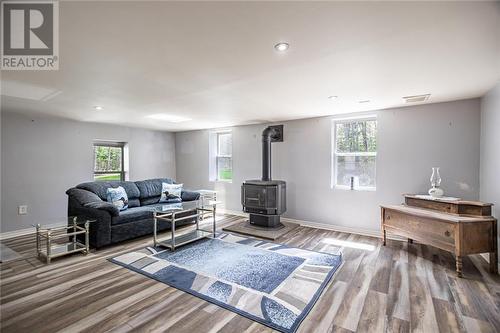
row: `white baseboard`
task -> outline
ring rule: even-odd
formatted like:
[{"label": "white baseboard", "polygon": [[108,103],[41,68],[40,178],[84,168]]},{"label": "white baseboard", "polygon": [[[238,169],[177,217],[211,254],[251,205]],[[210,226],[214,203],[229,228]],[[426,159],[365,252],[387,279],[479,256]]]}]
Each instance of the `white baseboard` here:
[{"label": "white baseboard", "polygon": [[381,238],[381,234],[380,231],[370,230],[371,229],[357,228],[336,225],[309,221],[286,218],[288,221],[299,224],[302,226],[328,230],[349,233],[365,236]]},{"label": "white baseboard", "polygon": [[4,240],[16,237],[21,236],[32,234],[35,234],[35,229],[33,226],[32,228],[28,228],[24,229],[16,230],[8,232],[0,233],[0,240]]}]

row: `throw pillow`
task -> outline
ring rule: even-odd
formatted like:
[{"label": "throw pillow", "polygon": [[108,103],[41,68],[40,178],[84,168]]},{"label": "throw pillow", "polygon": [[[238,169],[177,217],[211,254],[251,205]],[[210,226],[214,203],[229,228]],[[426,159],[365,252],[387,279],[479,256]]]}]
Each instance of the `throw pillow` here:
[{"label": "throw pillow", "polygon": [[121,211],[126,210],[128,207],[128,198],[127,194],[125,190],[122,186],[120,186],[116,188],[108,188],[107,191],[107,201],[111,203],[115,206]]},{"label": "throw pillow", "polygon": [[162,203],[177,203],[182,201],[181,198],[181,194],[183,186],[183,184],[174,184],[162,183],[162,188],[160,200],[159,202]]}]

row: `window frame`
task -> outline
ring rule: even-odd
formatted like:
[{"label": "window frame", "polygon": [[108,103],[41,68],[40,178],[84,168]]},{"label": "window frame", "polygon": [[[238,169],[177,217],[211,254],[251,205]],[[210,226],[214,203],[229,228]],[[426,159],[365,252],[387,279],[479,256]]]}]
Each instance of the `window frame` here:
[{"label": "window frame", "polygon": [[94,164],[93,173],[94,178],[93,181],[100,181],[95,179],[95,175],[120,174],[120,181],[126,181],[125,160],[125,148],[126,142],[104,141],[93,141],[93,148],[98,147],[107,147],[120,148],[121,152],[121,171],[117,172],[118,171],[95,171],[95,152],[93,158],[93,166]]},{"label": "window frame", "polygon": [[[338,169],[337,164],[337,157],[348,156],[352,156],[356,157],[359,156],[363,157],[364,156],[375,157],[375,186],[359,186],[352,189],[356,191],[376,191],[377,186],[376,179],[376,170],[378,147],[378,123],[376,114],[370,114],[368,115],[364,115],[340,118],[336,118],[332,120],[332,145],[331,158],[332,168],[331,175],[332,173],[331,186],[332,189],[351,190],[350,186],[337,184],[337,173]],[[342,123],[358,122],[367,121],[371,121],[373,120],[377,121],[377,131],[376,135],[377,143],[377,152],[351,152],[347,153],[337,152],[337,124]]]},{"label": "window frame", "polygon": [[[232,182],[232,177],[231,175],[231,179],[220,179],[219,176],[219,158],[230,158],[231,164],[231,171],[233,170],[232,165],[233,161],[232,156],[232,142],[233,138],[232,133],[231,131],[219,131],[221,132],[216,132],[216,144],[215,165],[215,181],[220,182]],[[231,140],[231,154],[229,155],[220,154],[220,143],[219,138],[224,135],[229,135]]]}]

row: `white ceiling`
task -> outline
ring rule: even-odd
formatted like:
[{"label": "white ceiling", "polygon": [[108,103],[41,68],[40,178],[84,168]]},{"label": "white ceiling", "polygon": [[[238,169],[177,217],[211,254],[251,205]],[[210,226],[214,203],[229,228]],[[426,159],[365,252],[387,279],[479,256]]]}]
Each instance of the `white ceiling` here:
[{"label": "white ceiling", "polygon": [[[500,80],[500,2],[175,2],[60,2],[60,69],[56,71],[2,71],[2,110],[43,113],[85,121],[100,122],[176,131],[285,120],[385,108],[405,105],[402,96],[431,93],[430,103],[482,96]],[[146,116],[160,113],[191,118],[191,121],[176,123],[152,119]],[[290,50],[284,54],[277,53],[272,46],[279,41],[290,42]],[[94,105],[102,105],[105,110],[94,110]],[[328,95],[339,95],[335,101],[328,99]],[[368,100],[372,102],[360,104],[358,100]]]}]

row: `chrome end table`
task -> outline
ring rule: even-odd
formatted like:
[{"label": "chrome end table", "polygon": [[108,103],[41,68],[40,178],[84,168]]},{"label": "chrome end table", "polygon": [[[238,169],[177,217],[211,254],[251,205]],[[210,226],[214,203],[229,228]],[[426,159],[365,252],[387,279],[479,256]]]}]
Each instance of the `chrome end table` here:
[{"label": "chrome end table", "polygon": [[[80,217],[74,216],[72,217],[68,217],[66,221],[62,222],[67,218],[61,219],[61,222],[50,224],[32,224],[36,229],[36,240],[37,254],[39,259],[45,259],[46,263],[50,265],[51,259],[73,253],[78,252],[83,252],[85,255],[89,253],[89,224],[96,221]],[[78,241],[76,235],[85,234],[85,243]],[[62,238],[63,242],[54,242]]]},{"label": "chrome end table", "polygon": [[[197,191],[200,195],[201,204],[201,208],[204,208],[204,202],[213,201],[217,201],[217,195],[218,191],[213,190],[209,190],[201,189],[199,190],[195,190],[196,193]],[[200,219],[202,222],[205,216],[206,215],[211,215],[211,211],[202,211],[200,215]]]},{"label": "chrome end table", "polygon": [[[154,213],[154,233],[153,242],[154,246],[161,246],[166,247],[174,251],[177,247],[208,237],[215,237],[216,231],[216,207],[219,202],[213,201],[203,202],[198,200],[196,201],[190,201],[172,204],[156,205]],[[176,235],[176,223],[185,220],[191,219],[196,218],[196,229],[190,232],[177,236]],[[169,222],[171,226],[171,234],[169,239],[161,240],[158,239],[158,220]],[[212,229],[211,231],[200,229],[199,224],[200,216],[207,212],[212,213],[213,219]],[[182,214],[183,216],[178,216]]]}]

